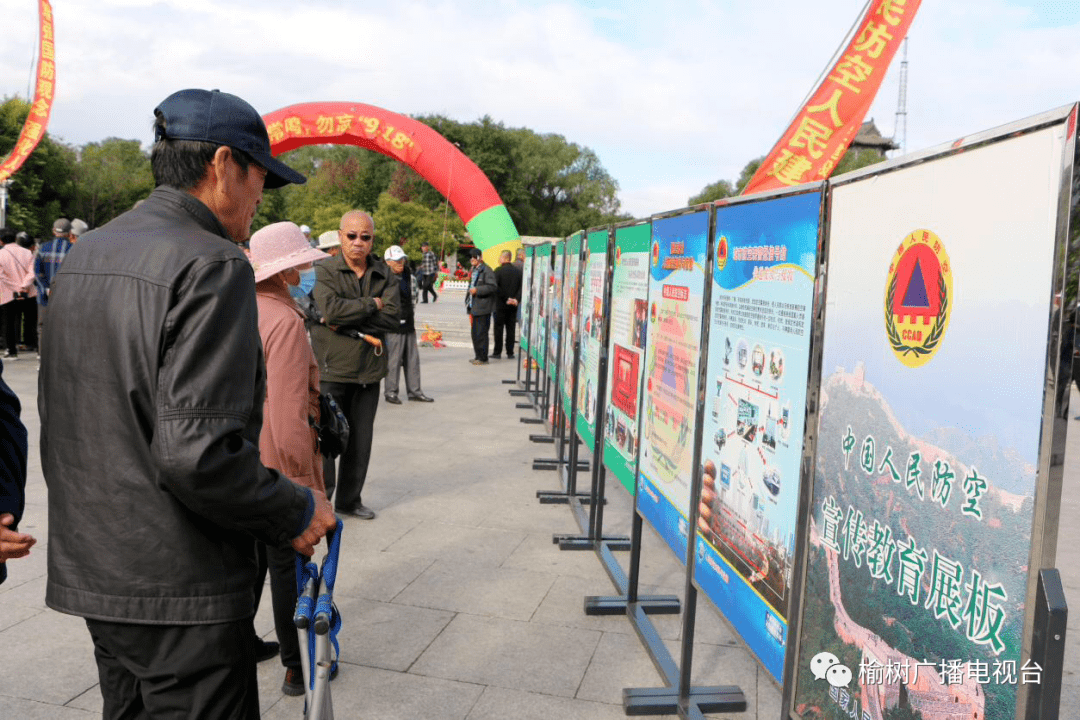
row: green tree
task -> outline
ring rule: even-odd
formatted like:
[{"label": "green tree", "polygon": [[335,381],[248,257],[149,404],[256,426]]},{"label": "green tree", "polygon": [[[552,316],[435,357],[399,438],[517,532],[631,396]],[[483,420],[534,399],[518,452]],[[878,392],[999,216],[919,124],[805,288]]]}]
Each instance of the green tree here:
[{"label": "green tree", "polygon": [[[400,244],[414,264],[419,262],[421,256],[420,245],[426,240],[438,255],[451,256],[457,252],[459,241],[465,234],[465,227],[455,213],[447,211],[446,205],[436,209],[430,209],[417,202],[403,202],[385,192],[379,199],[377,208],[374,214],[376,239],[373,251],[379,253],[380,257],[387,247],[394,244]],[[447,233],[442,233],[445,219]]]},{"label": "green tree", "polygon": [[473,123],[462,123],[440,116],[422,116],[417,118],[439,132],[448,140],[458,145],[464,154],[482,170],[496,190],[521,234],[561,236],[595,225],[631,218],[619,211],[618,184],[604,168],[592,150],[567,141],[563,136],[555,134],[539,134],[528,128],[508,128],[486,116]]},{"label": "green tree", "polygon": [[688,199],[688,205],[694,205],[711,202],[720,199],[730,197],[737,194],[735,189],[729,181],[724,180],[720,180],[716,182],[706,186],[700,193]]},{"label": "green tree", "polygon": [[[7,209],[7,225],[17,230],[24,230],[35,237],[48,239],[53,221],[58,217],[71,216],[75,191],[75,153],[70,147],[55,141],[46,133],[20,169],[11,177]],[[13,150],[30,110],[30,103],[12,96],[0,103],[0,158],[4,158]]]},{"label": "green tree", "polygon": [[103,141],[88,143],[80,149],[75,178],[76,182],[73,214],[84,220],[92,227],[99,227],[128,209],[137,201],[147,196],[155,188],[149,157],[142,149],[138,141],[109,138]]}]

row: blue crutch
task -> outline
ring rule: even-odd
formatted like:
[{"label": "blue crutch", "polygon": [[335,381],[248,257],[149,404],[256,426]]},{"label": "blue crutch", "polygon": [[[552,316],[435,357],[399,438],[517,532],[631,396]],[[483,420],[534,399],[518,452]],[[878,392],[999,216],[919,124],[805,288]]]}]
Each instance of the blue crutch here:
[{"label": "blue crutch", "polygon": [[329,684],[331,677],[335,673],[339,651],[337,636],[342,621],[332,598],[338,562],[342,522],[338,520],[335,529],[327,535],[328,551],[323,561],[321,572],[314,562],[307,562],[303,555],[297,554],[297,571],[298,599],[293,621],[297,628],[305,690],[305,720],[334,720]]}]

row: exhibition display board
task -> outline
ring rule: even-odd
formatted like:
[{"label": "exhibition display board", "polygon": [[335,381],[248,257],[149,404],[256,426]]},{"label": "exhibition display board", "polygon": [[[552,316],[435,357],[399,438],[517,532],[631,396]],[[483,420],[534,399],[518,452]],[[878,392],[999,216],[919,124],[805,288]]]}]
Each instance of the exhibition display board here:
[{"label": "exhibition display board", "polygon": [[639,413],[642,397],[644,363],[644,348],[648,316],[649,258],[651,239],[651,223],[646,222],[616,227],[608,349],[608,397],[605,414],[603,461],[605,465],[632,495],[636,486],[637,456],[637,441],[640,431]]},{"label": "exhibition display board", "polygon": [[522,269],[520,310],[519,345],[519,354],[523,357],[528,357],[530,348],[530,326],[533,322],[534,312],[532,295],[533,285],[532,278],[535,250],[533,246],[524,245],[525,257]]},{"label": "exhibition display board", "polygon": [[782,680],[798,523],[800,476],[822,188],[819,183],[801,191],[758,200],[717,206],[713,234],[714,256],[707,356],[705,366],[706,388],[701,455],[703,468],[695,582],[718,608],[778,683]]},{"label": "exhibition display board", "polygon": [[563,281],[565,265],[565,241],[561,240],[554,243],[552,250],[553,258],[552,278],[548,291],[548,298],[550,302],[550,311],[547,319],[548,331],[548,336],[546,364],[548,374],[552,381],[556,380],[559,367],[558,363],[562,333],[564,305],[563,290]]},{"label": "exhibition display board", "polygon": [[575,366],[577,339],[577,331],[579,319],[579,299],[581,260],[583,233],[577,232],[568,237],[565,242],[565,271],[563,281],[563,324],[562,328],[563,342],[561,353],[560,391],[563,411],[567,418],[571,417],[574,398]]},{"label": "exhibition display board", "polygon": [[580,293],[579,356],[578,369],[577,432],[587,448],[595,447],[599,377],[603,337],[605,284],[608,266],[609,228],[591,230],[586,234],[583,252],[581,287]]},{"label": "exhibition display board", "polygon": [[686,560],[689,514],[697,408],[697,396],[710,212],[706,209],[654,217],[652,221],[643,413],[640,441],[630,439],[639,448],[637,500],[638,513],[648,521],[682,561]]},{"label": "exhibition display board", "polygon": [[535,247],[534,254],[534,270],[532,278],[532,290],[530,296],[533,307],[533,320],[530,324],[529,332],[530,336],[530,354],[542,373],[546,363],[545,342],[547,335],[547,316],[550,311],[550,301],[548,291],[548,285],[551,275],[551,262],[552,244],[544,243]]},{"label": "exhibition display board", "polygon": [[806,435],[814,470],[795,658],[786,681],[785,712],[796,718],[883,718],[905,710],[909,716],[1013,720],[1044,669],[1029,659],[1037,573],[1054,562],[1076,290],[1074,273],[1066,285],[1070,189],[1075,187],[1075,105],[1024,122],[834,179],[828,194],[824,315],[819,346],[820,398]]}]

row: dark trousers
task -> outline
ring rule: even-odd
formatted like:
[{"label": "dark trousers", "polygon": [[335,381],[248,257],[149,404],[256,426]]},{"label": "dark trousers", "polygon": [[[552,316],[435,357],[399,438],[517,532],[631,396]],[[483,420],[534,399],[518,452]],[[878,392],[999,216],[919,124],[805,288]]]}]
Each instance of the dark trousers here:
[{"label": "dark trousers", "polygon": [[85,619],[94,644],[104,706],[104,720],[169,719],[194,718],[228,720],[257,720],[259,716],[258,691],[251,620],[245,619],[227,623],[185,626],[128,624]]},{"label": "dark trousers", "polygon": [[471,335],[476,359],[483,361],[488,361],[489,337],[491,313],[482,315],[472,315]]},{"label": "dark trousers", "polygon": [[[324,458],[324,479],[327,497],[332,499],[337,488],[335,508],[340,511],[352,510],[362,505],[361,494],[366,478],[371,452],[374,422],[380,394],[380,382],[364,384],[327,382],[320,382],[321,392],[330,394],[341,408],[349,423],[350,431],[347,447],[338,459]],[[335,467],[340,462],[340,471]]]},{"label": "dark trousers", "polygon": [[437,274],[423,274],[419,276],[420,285],[422,292],[422,303],[428,303],[428,294],[430,291],[433,301],[438,299],[438,296],[434,289],[434,283],[437,277]]},{"label": "dark trousers", "polygon": [[502,338],[505,332],[505,344],[507,357],[512,357],[514,348],[515,334],[517,319],[517,307],[505,305],[494,313],[494,349],[493,354],[497,356],[501,355],[504,343]]},{"label": "dark trousers", "polygon": [[15,301],[19,309],[20,320],[22,327],[22,342],[31,350],[36,350],[38,346],[37,323],[38,306],[35,298],[32,297]]},{"label": "dark trousers", "polygon": [[10,354],[17,355],[19,340],[19,319],[20,317],[17,306],[17,300],[12,300],[0,306],[0,316],[2,316],[2,324],[4,335],[4,344]]},{"label": "dark trousers", "polygon": [[258,542],[257,546],[259,557],[260,573],[255,589],[255,611],[257,611],[267,572],[269,572],[272,607],[276,634],[280,647],[280,660],[284,667],[300,670],[302,664],[296,627],[293,621],[297,600],[296,571],[296,552],[289,546],[277,547]]}]

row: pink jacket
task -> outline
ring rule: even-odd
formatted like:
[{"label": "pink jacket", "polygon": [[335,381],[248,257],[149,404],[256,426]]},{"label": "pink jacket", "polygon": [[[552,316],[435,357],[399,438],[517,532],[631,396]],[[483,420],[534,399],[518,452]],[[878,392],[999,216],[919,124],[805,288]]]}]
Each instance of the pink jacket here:
[{"label": "pink jacket", "polygon": [[28,292],[30,297],[36,297],[36,288],[34,282],[33,253],[14,242],[0,247],[0,305],[6,304],[14,300],[14,292]]},{"label": "pink jacket", "polygon": [[317,419],[319,414],[319,371],[303,322],[302,316],[288,292],[287,286],[279,274],[256,284],[259,331],[263,346],[267,375],[267,387],[259,446],[263,464],[278,471],[299,484],[325,492],[321,456],[316,449],[317,431],[309,424],[309,416]]}]

